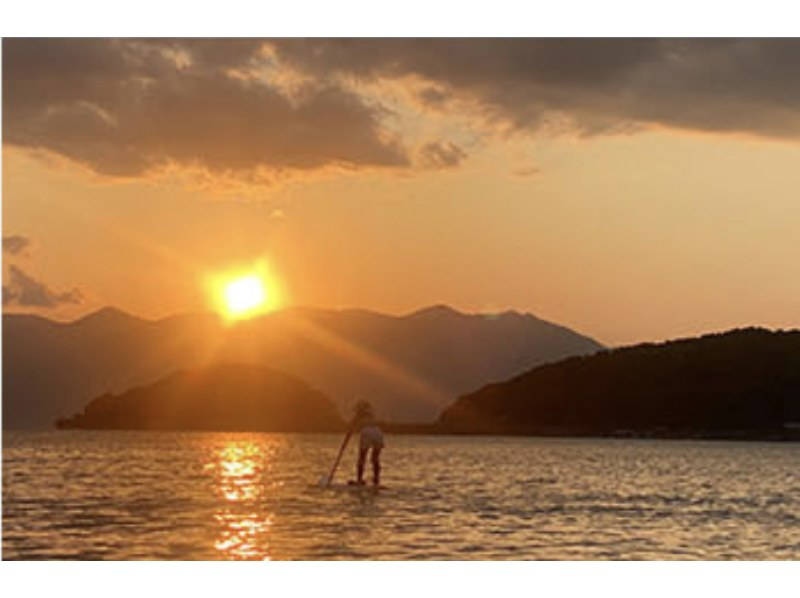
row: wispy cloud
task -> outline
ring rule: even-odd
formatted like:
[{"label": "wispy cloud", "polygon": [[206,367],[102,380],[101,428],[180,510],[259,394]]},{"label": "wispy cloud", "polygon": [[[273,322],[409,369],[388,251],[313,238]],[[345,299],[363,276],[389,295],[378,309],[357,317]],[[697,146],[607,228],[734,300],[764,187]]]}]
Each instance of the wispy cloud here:
[{"label": "wispy cloud", "polygon": [[24,255],[31,244],[29,238],[19,235],[2,236],[2,245],[3,251],[8,253],[10,255],[15,256]]},{"label": "wispy cloud", "polygon": [[64,304],[74,304],[82,301],[82,293],[77,289],[61,293],[52,290],[45,284],[31,277],[18,267],[10,264],[8,270],[9,274],[8,283],[3,285],[3,306],[13,306],[47,308],[54,308]]},{"label": "wispy cloud", "polygon": [[541,174],[541,169],[535,166],[524,166],[513,171],[513,174],[520,177],[533,177],[537,176]]},{"label": "wispy cloud", "polygon": [[457,145],[451,142],[432,142],[426,144],[421,148],[420,153],[422,162],[425,166],[438,169],[452,168],[460,165],[463,160],[467,158],[467,153]]}]

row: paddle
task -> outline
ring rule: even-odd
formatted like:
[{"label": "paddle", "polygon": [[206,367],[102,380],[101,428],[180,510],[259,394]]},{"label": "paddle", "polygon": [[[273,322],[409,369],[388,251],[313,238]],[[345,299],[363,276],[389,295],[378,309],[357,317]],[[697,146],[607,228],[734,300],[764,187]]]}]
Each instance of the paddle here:
[{"label": "paddle", "polygon": [[332,482],[335,472],[340,462],[344,451],[347,445],[352,434],[352,430],[348,430],[348,431],[343,441],[335,461],[329,474],[324,480],[324,486],[329,486]]}]

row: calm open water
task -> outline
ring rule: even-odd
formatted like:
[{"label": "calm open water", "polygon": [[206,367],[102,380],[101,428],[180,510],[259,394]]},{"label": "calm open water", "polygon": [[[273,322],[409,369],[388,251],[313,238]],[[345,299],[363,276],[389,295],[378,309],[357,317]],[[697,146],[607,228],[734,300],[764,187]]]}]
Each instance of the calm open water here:
[{"label": "calm open water", "polygon": [[[516,559],[800,559],[800,444],[624,440],[390,436],[383,456],[386,490],[320,489],[318,481],[331,465],[342,439],[334,435],[313,435],[65,431],[37,433],[6,432],[3,436],[3,559]],[[353,474],[352,446],[336,478],[343,483]]]}]

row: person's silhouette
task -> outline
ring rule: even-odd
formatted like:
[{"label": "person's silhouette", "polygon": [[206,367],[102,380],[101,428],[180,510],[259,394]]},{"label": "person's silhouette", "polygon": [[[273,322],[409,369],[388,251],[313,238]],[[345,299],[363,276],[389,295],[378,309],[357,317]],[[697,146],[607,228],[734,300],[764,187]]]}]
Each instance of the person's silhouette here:
[{"label": "person's silhouette", "polygon": [[358,431],[360,435],[359,444],[359,450],[356,471],[357,475],[356,484],[363,484],[364,469],[368,453],[371,459],[373,474],[373,484],[378,486],[380,482],[381,465],[380,460],[380,455],[384,445],[384,437],[375,419],[371,403],[362,400],[357,403],[354,409],[354,414],[350,428],[352,433]]}]

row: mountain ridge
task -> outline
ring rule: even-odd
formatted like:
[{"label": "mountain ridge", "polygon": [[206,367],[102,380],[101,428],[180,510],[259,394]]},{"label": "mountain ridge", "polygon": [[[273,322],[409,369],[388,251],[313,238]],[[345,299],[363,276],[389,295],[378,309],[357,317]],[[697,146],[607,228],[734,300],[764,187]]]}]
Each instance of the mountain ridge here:
[{"label": "mountain ridge", "polygon": [[221,318],[207,314],[179,314],[158,320],[146,320],[114,308],[99,310],[67,324],[8,313],[3,316],[4,427],[40,427],[81,408],[92,397],[152,382],[172,371],[219,361],[265,364],[297,377],[330,396],[344,413],[358,397],[372,400],[383,418],[399,421],[433,421],[442,409],[456,397],[488,381],[504,379],[535,364],[599,350],[602,345],[567,328],[530,317],[506,318],[433,307],[398,316],[363,310],[327,310],[300,306],[227,325]]}]

